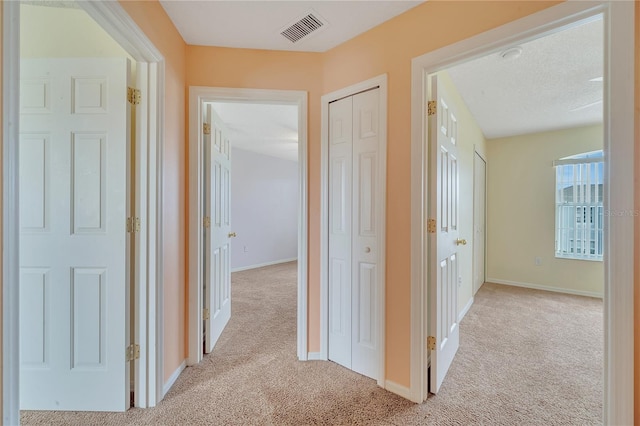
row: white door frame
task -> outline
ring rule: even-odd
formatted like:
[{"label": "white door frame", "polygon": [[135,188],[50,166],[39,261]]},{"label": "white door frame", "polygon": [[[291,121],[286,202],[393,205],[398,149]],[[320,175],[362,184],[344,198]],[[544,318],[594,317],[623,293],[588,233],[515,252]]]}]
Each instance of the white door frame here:
[{"label": "white door frame", "polygon": [[[386,230],[386,168],[387,146],[387,96],[388,90],[387,73],[373,78],[321,96],[321,208],[320,251],[321,255],[320,270],[320,353],[309,353],[309,359],[320,360],[328,360],[329,326],[328,328],[329,296],[328,274],[329,262],[328,255],[329,247],[329,195],[328,191],[329,145],[329,104],[334,101],[379,87],[380,150],[381,160],[380,168],[382,187],[383,199],[376,201],[384,206],[380,220]],[[394,389],[394,384],[385,383],[385,351],[386,305],[385,299],[386,277],[386,231],[382,231],[378,237],[378,258],[379,276],[377,292],[378,296],[378,312],[377,337],[379,344],[377,385],[384,388],[390,387]]]},{"label": "white door frame", "polygon": [[188,147],[189,169],[188,183],[189,191],[189,239],[188,243],[189,257],[188,272],[189,270],[188,352],[187,365],[194,365],[202,360],[202,287],[203,255],[202,238],[203,208],[202,196],[203,178],[203,132],[203,104],[207,102],[223,101],[296,105],[298,109],[298,166],[299,188],[298,233],[297,310],[297,355],[300,360],[307,360],[307,294],[308,284],[307,269],[308,255],[307,240],[308,236],[307,191],[307,91],[207,87],[189,86],[189,143]]},{"label": "white door frame", "polygon": [[[162,399],[163,362],[162,357],[162,296],[163,292],[162,273],[162,164],[164,108],[164,58],[117,1],[103,2],[78,2],[81,7],[136,60],[143,87],[139,87],[142,97],[138,118],[141,125],[137,133],[136,166],[141,180],[136,182],[136,206],[142,225],[138,237],[136,259],[136,312],[135,319],[136,341],[140,346],[140,358],[136,364],[135,390],[137,407],[153,407]],[[20,44],[20,2],[3,2],[3,62],[3,130],[2,141],[3,195],[2,206],[3,288],[2,401],[3,413],[2,424],[19,424],[19,298],[18,278],[19,274],[18,189],[19,84]]]},{"label": "white door frame", "polygon": [[[487,158],[486,154],[479,151],[478,146],[474,146],[474,183],[473,188],[475,197],[476,186],[475,175],[475,167],[476,161],[475,156],[477,155],[485,164],[485,180],[484,203],[485,207],[484,212],[484,218],[485,218],[483,226],[484,233],[483,237],[484,243],[483,252],[485,275],[484,273],[483,283],[486,279],[486,231],[487,191],[486,185],[487,179]],[[473,230],[474,246],[472,254],[473,258],[472,265],[473,265],[472,282],[472,297],[467,307],[463,308],[463,311],[459,313],[458,320],[460,321],[466,314],[473,303],[476,291],[475,284],[475,243],[476,239],[475,230],[476,221],[475,210],[475,199],[473,205],[474,210],[473,225]]]},{"label": "white door frame", "polygon": [[412,64],[412,172],[411,317],[411,400],[421,403],[427,396],[422,369],[427,359],[424,342],[426,337],[426,277],[423,263],[426,253],[425,237],[426,209],[424,203],[426,192],[426,154],[425,137],[427,126],[425,119],[425,76],[463,62],[552,33],[598,14],[604,14],[605,34],[604,104],[604,141],[606,169],[606,191],[605,210],[612,212],[605,220],[606,234],[604,319],[605,323],[605,353],[604,424],[633,424],[634,404],[634,336],[633,332],[634,260],[634,90],[634,2],[566,2],[462,41],[413,59]]}]

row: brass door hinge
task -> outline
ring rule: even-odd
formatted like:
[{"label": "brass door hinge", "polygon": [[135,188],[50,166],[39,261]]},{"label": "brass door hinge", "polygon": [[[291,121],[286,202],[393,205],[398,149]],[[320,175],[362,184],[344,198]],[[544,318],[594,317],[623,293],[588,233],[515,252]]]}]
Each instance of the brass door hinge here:
[{"label": "brass door hinge", "polygon": [[136,105],[140,104],[141,100],[141,90],[129,87],[127,89],[127,101],[132,104]]},{"label": "brass door hinge", "polygon": [[140,346],[137,344],[131,344],[133,345],[129,345],[126,349],[126,360],[127,362],[139,359],[140,355]]},{"label": "brass door hinge", "polygon": [[435,101],[428,101],[427,108],[427,115],[430,116],[435,115],[437,111],[437,102]]},{"label": "brass door hinge", "polygon": [[202,314],[203,320],[208,320],[210,318],[210,314],[209,309],[205,308],[203,308]]},{"label": "brass door hinge", "polygon": [[127,232],[130,233],[140,232],[140,219],[137,217],[130,217],[128,218],[127,219]]},{"label": "brass door hinge", "polygon": [[434,336],[428,336],[427,341],[427,345],[428,349],[432,351],[435,350],[436,346],[436,340]]},{"label": "brass door hinge", "polygon": [[430,233],[436,233],[436,220],[434,219],[428,219],[427,224],[427,232]]},{"label": "brass door hinge", "polygon": [[204,228],[210,228],[211,220],[209,216],[205,216],[203,219],[203,224]]},{"label": "brass door hinge", "polygon": [[203,126],[203,131],[204,135],[210,135],[211,133],[211,125],[208,123],[204,123]]}]

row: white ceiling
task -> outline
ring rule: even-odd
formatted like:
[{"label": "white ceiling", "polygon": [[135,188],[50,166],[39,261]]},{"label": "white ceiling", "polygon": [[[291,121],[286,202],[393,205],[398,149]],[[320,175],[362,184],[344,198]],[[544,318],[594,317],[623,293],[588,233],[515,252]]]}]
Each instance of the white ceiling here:
[{"label": "white ceiling", "polygon": [[[503,59],[499,52],[453,67],[447,70],[465,102],[487,139],[602,123],[603,118],[602,103],[603,89],[601,81],[589,81],[603,75],[603,22],[600,18],[521,45],[522,53],[518,58]],[[381,16],[381,11],[387,10],[387,18],[380,18],[378,23],[417,4],[417,2],[369,1],[248,1],[224,1],[198,2],[178,0],[160,0],[180,30],[180,23],[175,21],[179,15],[184,28],[197,29],[193,37],[202,37],[201,41],[191,39],[181,30],[188,43],[209,43],[246,48],[278,48],[274,44],[291,43],[278,34],[279,29],[312,8],[331,22],[330,28],[302,43],[299,48],[322,51],[353,36],[348,34],[347,25],[335,25],[330,19],[347,15],[365,29],[377,24],[370,20],[373,15]],[[229,128],[233,146],[240,148],[295,161],[297,157],[297,110],[295,106],[261,104],[215,103],[214,107]],[[263,35],[267,28],[275,28],[273,37]],[[204,27],[201,21],[212,13],[213,18]],[[246,31],[244,27],[254,28],[243,35],[235,35],[238,30]],[[268,25],[264,22],[276,20],[278,24]],[[259,18],[263,21],[261,25],[253,25]],[[224,20],[224,25],[213,24]]]},{"label": "white ceiling", "polygon": [[447,70],[465,102],[487,139],[601,123],[603,119],[602,101],[603,93],[603,83],[591,79],[603,76],[603,23],[600,19],[520,45],[523,53],[518,58],[504,59],[497,53],[453,67]]},{"label": "white ceiling", "polygon": [[[187,44],[196,45],[295,51],[324,52],[416,6],[425,0],[414,1],[399,0],[385,1],[359,0],[355,1],[331,0],[309,1],[305,0],[289,1],[277,1],[267,0],[255,1],[233,0],[222,1],[160,0],[161,4]],[[311,11],[319,15],[329,23],[294,44],[280,34],[281,30],[309,13]]]},{"label": "white ceiling", "polygon": [[226,125],[229,132],[229,137],[232,147],[294,161],[298,161],[298,110],[296,105],[286,105],[213,102],[213,108]]}]

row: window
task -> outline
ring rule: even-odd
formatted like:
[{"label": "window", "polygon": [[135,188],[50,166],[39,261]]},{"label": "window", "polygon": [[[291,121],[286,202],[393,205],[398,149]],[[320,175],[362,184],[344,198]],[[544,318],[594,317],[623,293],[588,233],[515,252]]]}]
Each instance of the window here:
[{"label": "window", "polygon": [[602,151],[594,151],[560,159],[554,162],[556,170],[556,257],[589,260],[603,260],[603,173],[604,167]]}]

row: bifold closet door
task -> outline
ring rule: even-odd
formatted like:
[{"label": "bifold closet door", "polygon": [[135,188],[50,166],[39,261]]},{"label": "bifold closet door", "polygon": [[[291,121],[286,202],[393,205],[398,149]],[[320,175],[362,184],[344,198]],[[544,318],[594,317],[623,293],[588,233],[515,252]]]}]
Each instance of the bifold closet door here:
[{"label": "bifold closet door", "polygon": [[378,180],[380,159],[379,146],[379,89],[374,89],[335,102],[330,104],[329,175],[329,359],[366,376],[373,378],[377,377],[379,351],[378,332],[378,279],[378,251],[377,242],[383,225],[378,218],[383,207],[379,205],[381,186]]}]

